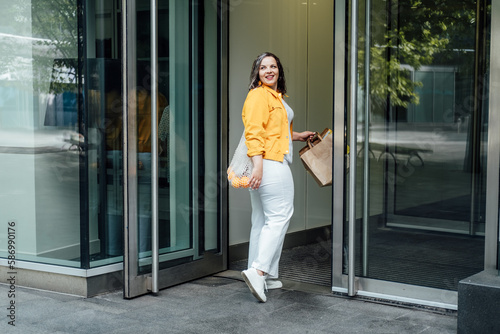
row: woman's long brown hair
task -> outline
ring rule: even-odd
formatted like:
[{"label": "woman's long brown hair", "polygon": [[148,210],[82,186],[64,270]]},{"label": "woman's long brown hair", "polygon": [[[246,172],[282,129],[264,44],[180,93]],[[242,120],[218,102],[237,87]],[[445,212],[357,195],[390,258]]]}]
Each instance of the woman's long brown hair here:
[{"label": "woman's long brown hair", "polygon": [[268,52],[264,52],[255,59],[253,63],[250,77],[250,81],[249,90],[253,89],[261,85],[259,75],[259,71],[262,60],[267,57],[273,57],[276,61],[279,71],[279,75],[277,85],[277,91],[285,96],[286,92],[286,86],[285,77],[282,65],[278,57],[272,53]]}]

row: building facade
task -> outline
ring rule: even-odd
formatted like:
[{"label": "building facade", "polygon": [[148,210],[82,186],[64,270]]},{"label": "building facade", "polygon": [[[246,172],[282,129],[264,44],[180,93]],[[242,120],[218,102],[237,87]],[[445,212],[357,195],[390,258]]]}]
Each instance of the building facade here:
[{"label": "building facade", "polygon": [[209,274],[244,267],[250,227],[250,204],[248,191],[229,188],[224,171],[242,133],[241,110],[247,92],[251,63],[260,52],[271,51],[281,57],[287,81],[289,103],[295,111],[294,129],[320,132],[325,128],[333,129],[333,186],[320,188],[299,162],[300,144],[294,144],[295,211],[286,240],[282,277],[326,287],[333,292],[457,310],[459,281],[484,271],[498,277],[499,227],[500,124],[494,88],[500,80],[495,57],[500,4],[493,1],[440,1],[226,0],[165,0],[147,1],[125,0],[29,0],[16,3],[0,0],[6,19],[0,23],[0,222],[0,272],[5,283],[9,272],[16,272],[16,284],[87,296],[122,288],[127,299]]}]

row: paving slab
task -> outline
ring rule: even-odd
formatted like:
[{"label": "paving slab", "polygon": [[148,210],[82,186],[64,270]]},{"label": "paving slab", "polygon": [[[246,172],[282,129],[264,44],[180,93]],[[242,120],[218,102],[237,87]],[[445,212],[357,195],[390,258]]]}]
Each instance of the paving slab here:
[{"label": "paving slab", "polygon": [[295,284],[286,281],[283,289],[272,290],[267,293],[268,303],[259,303],[249,291],[245,283],[237,275],[224,277],[211,276],[162,290],[157,296],[147,295],[129,300],[123,299],[122,292],[118,291],[89,298],[18,287],[16,297],[16,327],[8,325],[7,310],[9,301],[7,297],[8,285],[0,284],[0,305],[4,313],[0,326],[0,333],[46,334],[52,333],[138,333],[142,334],[153,333],[191,334],[208,333],[256,333],[261,332],[282,334],[307,333],[323,334],[330,333],[456,333],[457,327],[456,313],[445,314],[342,297],[327,293],[318,287],[317,292],[297,290]]}]

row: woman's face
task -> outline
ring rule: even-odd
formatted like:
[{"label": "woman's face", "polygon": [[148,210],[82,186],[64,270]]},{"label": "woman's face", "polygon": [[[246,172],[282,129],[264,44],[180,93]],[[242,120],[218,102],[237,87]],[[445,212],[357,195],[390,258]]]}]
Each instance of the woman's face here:
[{"label": "woman's face", "polygon": [[274,57],[268,56],[263,59],[260,65],[259,72],[259,78],[263,85],[265,85],[273,89],[273,90],[277,90],[277,86],[279,74],[279,71],[277,63]]}]

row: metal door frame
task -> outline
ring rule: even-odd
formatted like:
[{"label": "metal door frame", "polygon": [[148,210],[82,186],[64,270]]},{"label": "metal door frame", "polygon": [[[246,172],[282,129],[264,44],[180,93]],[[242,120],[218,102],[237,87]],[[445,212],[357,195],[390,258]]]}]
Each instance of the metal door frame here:
[{"label": "metal door frame", "polygon": [[[500,85],[500,59],[494,56],[500,52],[500,41],[498,35],[491,33],[490,54],[489,112],[488,129],[488,150],[487,173],[486,207],[485,234],[485,270],[498,270],[500,265],[499,262],[499,246],[500,242],[499,227],[499,212],[500,156],[500,97],[496,90]],[[491,32],[499,31],[500,27],[500,3],[497,1],[491,1]]]},{"label": "metal door frame", "polygon": [[[356,58],[353,51],[357,49],[357,0],[335,1],[334,64],[334,131],[333,164],[334,182],[332,192],[332,226],[333,230],[332,247],[332,291],[353,296],[363,296],[456,310],[458,302],[458,292],[357,277],[355,275],[355,257],[349,253],[347,264],[347,275],[343,274],[344,248],[344,223],[347,214],[349,218],[348,249],[355,249],[354,229],[356,206],[351,204],[348,214],[345,211],[347,199],[345,195],[346,185],[350,188],[349,202],[353,204],[355,185],[356,154],[350,154],[349,160],[350,172],[345,174],[346,131],[350,130],[351,138],[350,142],[351,152],[355,152],[356,114],[355,101],[356,89],[352,79],[356,77]],[[500,111],[496,110],[500,104],[500,96],[493,90],[500,85],[500,59],[490,56],[490,76],[488,150],[486,220],[485,245],[485,270],[498,270],[500,237],[499,233],[500,133]],[[500,3],[492,1],[491,18],[491,32],[500,29]],[[500,52],[500,40],[492,34],[490,54],[494,55]],[[351,26],[349,29],[346,20],[349,14]],[[348,115],[353,122],[346,124]],[[350,68],[346,67],[350,56]],[[349,8],[355,8],[349,13]]]},{"label": "metal door frame", "polygon": [[[139,274],[138,267],[138,258],[137,235],[138,231],[137,204],[138,179],[137,168],[137,126],[136,122],[137,110],[135,101],[136,95],[135,91],[137,79],[136,28],[136,0],[121,0],[122,12],[122,66],[123,82],[122,86],[123,106],[122,112],[123,120],[123,148],[124,230],[124,298],[131,298],[151,292],[155,294],[161,289],[227,269],[227,251],[228,247],[227,226],[227,188],[220,184],[219,225],[219,231],[220,253],[205,252],[202,259],[179,265],[170,268],[159,270],[158,216],[158,161],[156,155],[152,153],[152,258],[152,273]],[[219,125],[221,129],[227,129],[227,63],[228,37],[227,24],[228,6],[225,0],[219,2],[217,8],[217,15],[219,20],[218,37],[220,44],[217,49],[221,56],[218,64],[220,71],[220,94],[218,101],[221,122]],[[158,25],[158,0],[151,0],[151,30],[152,108],[152,137],[156,139],[157,131],[157,122],[156,107],[158,92],[158,57],[157,53],[158,45],[157,37]],[[222,135],[225,131],[220,131],[220,136],[219,159],[222,166],[227,164],[227,154],[220,154],[220,152],[226,152],[227,145],[226,140]],[[178,9],[177,4],[187,4],[170,0],[170,10],[174,11]],[[156,141],[152,139],[152,152],[156,152],[158,148]],[[179,252],[185,254],[190,254],[188,250]],[[193,240],[193,246],[197,245],[198,240]],[[194,238],[198,236],[197,232],[193,230]],[[197,260],[197,251],[193,258]]]},{"label": "metal door frame", "polygon": [[136,138],[137,126],[136,122],[137,110],[135,102],[135,84],[137,80],[136,58],[137,59],[135,40],[136,41],[136,2],[135,0],[122,0],[122,34],[121,38],[122,46],[122,65],[123,127],[123,203],[124,213],[123,217],[124,223],[124,298],[130,298],[142,294],[148,291],[147,276],[143,275],[139,276],[137,264],[138,262],[138,250],[137,239],[138,229],[137,206],[129,204],[137,202],[137,142]]}]

